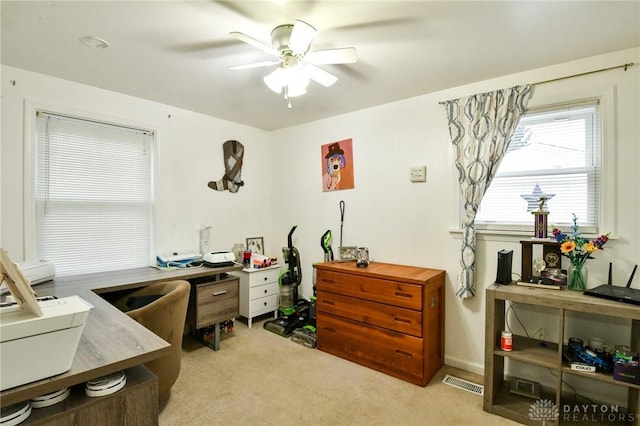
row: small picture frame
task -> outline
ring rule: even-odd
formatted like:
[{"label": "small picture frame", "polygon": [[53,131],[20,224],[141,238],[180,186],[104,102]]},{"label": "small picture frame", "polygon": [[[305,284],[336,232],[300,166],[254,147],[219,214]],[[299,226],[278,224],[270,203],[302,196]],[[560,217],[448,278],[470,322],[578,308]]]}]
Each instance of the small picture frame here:
[{"label": "small picture frame", "polygon": [[352,261],[356,261],[357,259],[357,247],[355,246],[340,246],[339,249],[340,261],[343,262]]},{"label": "small picture frame", "polygon": [[247,250],[253,253],[264,255],[264,244],[263,237],[254,237],[250,238],[246,238],[246,244]]},{"label": "small picture frame", "polygon": [[369,264],[369,251],[367,247],[358,247],[357,252],[357,259],[356,264],[359,268],[361,266],[366,268]]},{"label": "small picture frame", "polygon": [[553,268],[547,268],[543,270],[542,269],[541,274],[542,278],[546,278],[551,280],[552,284],[563,286],[567,286],[567,270],[563,269]]}]

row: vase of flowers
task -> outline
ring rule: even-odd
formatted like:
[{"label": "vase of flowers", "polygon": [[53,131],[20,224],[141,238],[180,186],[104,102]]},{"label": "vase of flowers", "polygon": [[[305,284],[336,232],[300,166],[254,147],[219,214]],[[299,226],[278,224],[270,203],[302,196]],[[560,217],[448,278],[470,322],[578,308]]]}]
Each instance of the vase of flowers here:
[{"label": "vase of flowers", "polygon": [[579,291],[584,292],[587,288],[588,271],[586,263],[575,263],[571,262],[568,269],[568,277],[567,286],[569,290]]},{"label": "vase of flowers", "polygon": [[568,289],[582,292],[587,289],[587,272],[586,263],[587,259],[592,258],[592,254],[599,250],[603,250],[604,244],[608,241],[610,233],[604,234],[593,240],[586,239],[579,233],[577,222],[577,217],[573,213],[573,223],[571,227],[572,233],[565,233],[555,226],[553,226],[553,234],[557,241],[561,243],[561,253],[570,260],[570,264],[568,270]]}]

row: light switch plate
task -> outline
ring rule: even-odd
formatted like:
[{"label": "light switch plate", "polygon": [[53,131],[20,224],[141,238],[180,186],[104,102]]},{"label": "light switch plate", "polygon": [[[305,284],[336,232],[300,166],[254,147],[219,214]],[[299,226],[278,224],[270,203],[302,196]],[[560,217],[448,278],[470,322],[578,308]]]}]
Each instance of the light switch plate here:
[{"label": "light switch plate", "polygon": [[426,166],[415,166],[410,168],[410,181],[413,182],[426,182]]}]

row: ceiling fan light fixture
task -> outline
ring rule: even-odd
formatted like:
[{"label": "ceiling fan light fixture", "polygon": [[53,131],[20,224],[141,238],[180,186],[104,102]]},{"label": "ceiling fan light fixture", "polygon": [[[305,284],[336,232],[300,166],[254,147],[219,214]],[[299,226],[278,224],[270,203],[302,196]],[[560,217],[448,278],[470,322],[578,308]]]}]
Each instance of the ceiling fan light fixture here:
[{"label": "ceiling fan light fixture", "polygon": [[276,93],[281,93],[286,86],[286,94],[289,97],[297,97],[305,94],[310,80],[302,68],[298,67],[293,67],[287,68],[279,67],[263,79],[265,83],[270,89]]},{"label": "ceiling fan light fixture", "polygon": [[271,73],[264,77],[263,79],[268,88],[277,93],[281,93],[283,88],[286,84],[284,69],[280,67]]}]

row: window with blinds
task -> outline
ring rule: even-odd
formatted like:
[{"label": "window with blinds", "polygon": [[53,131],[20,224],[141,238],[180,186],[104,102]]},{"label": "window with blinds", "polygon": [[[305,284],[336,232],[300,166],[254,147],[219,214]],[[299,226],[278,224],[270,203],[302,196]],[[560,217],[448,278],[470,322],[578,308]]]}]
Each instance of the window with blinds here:
[{"label": "window with blinds", "polygon": [[61,276],[145,266],[149,265],[152,251],[153,183],[153,134],[147,131],[46,113],[37,112],[35,217],[36,221],[36,247],[38,258],[46,259],[55,265],[57,275]]},{"label": "window with blinds", "polygon": [[597,233],[600,213],[600,142],[600,113],[598,104],[596,100],[530,111],[522,117],[497,173],[483,199],[476,217],[476,228],[482,229],[512,231],[533,229],[533,211],[538,209],[538,200],[540,196],[548,197],[544,210],[549,211],[548,224],[569,225],[575,212],[581,231],[585,233]]}]

